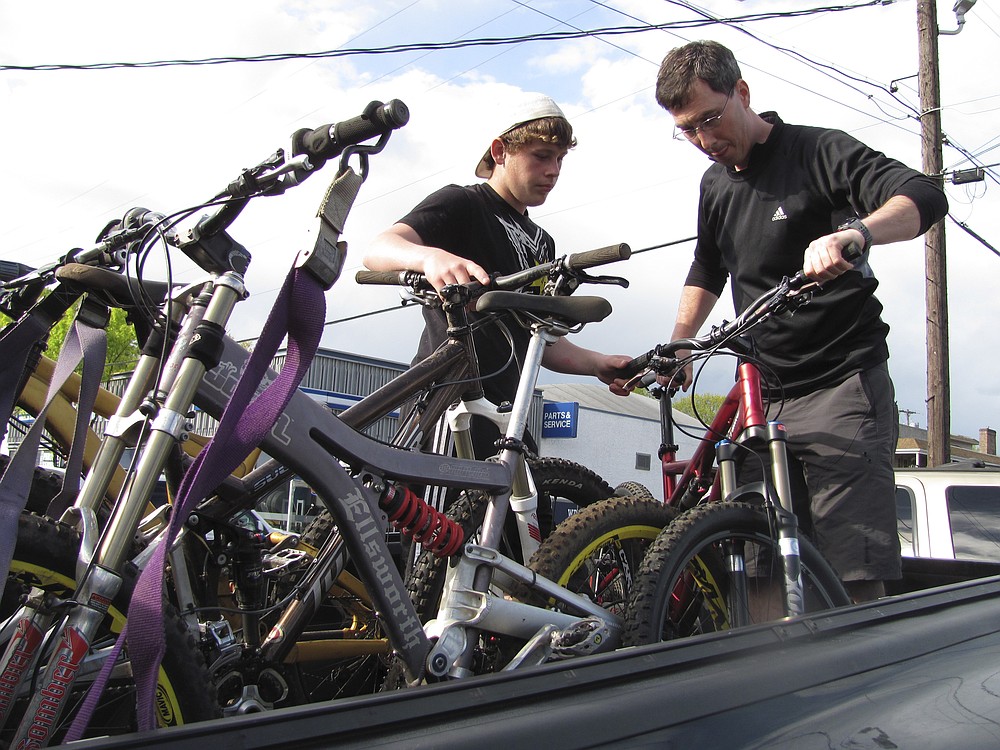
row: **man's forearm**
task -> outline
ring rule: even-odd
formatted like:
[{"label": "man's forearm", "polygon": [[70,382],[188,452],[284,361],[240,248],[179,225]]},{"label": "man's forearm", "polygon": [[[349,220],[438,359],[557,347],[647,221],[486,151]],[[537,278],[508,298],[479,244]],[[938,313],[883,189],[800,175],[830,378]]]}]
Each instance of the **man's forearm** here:
[{"label": "man's forearm", "polygon": [[682,291],[675,325],[670,339],[687,338],[696,335],[708,317],[718,300],[718,296],[700,287],[690,286],[685,286]]}]

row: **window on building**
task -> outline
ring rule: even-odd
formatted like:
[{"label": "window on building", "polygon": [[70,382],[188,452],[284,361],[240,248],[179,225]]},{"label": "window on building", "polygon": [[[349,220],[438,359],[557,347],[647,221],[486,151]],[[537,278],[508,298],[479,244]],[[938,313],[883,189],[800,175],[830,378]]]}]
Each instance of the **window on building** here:
[{"label": "window on building", "polygon": [[977,559],[1000,560],[1000,488],[985,486],[952,486],[946,490],[949,518],[951,525],[955,556],[959,559]]},{"label": "window on building", "polygon": [[635,468],[638,470],[649,471],[651,467],[651,458],[650,454],[640,453],[636,453]]}]

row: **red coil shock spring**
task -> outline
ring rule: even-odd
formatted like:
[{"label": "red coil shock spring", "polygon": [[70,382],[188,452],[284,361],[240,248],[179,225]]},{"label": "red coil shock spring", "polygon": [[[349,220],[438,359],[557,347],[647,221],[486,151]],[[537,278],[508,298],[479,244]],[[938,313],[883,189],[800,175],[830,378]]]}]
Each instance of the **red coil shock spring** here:
[{"label": "red coil shock spring", "polygon": [[422,544],[427,549],[439,557],[451,556],[458,552],[464,541],[464,533],[460,525],[426,503],[423,499],[407,488],[390,484],[386,486],[379,500],[379,505],[388,515],[389,520],[403,533]]}]

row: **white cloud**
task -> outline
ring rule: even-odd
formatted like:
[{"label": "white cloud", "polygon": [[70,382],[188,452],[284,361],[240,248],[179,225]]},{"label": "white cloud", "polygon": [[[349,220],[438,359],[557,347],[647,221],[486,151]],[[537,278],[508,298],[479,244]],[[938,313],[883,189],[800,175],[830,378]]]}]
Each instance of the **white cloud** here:
[{"label": "white cloud", "polygon": [[[484,147],[484,115],[498,98],[515,90],[542,90],[557,98],[574,122],[581,145],[568,157],[559,187],[534,214],[567,253],[625,240],[636,250],[693,235],[698,181],[708,163],[692,147],[670,140],[671,120],[654,103],[652,89],[659,61],[668,49],[684,41],[673,33],[655,32],[598,41],[528,44],[517,47],[219,66],[88,72],[0,72],[0,140],[5,146],[0,256],[36,265],[91,241],[102,225],[137,204],[165,212],[205,199],[286,141],[294,130],[351,117],[373,99],[401,98],[411,107],[412,121],[375,157],[344,236],[352,247],[348,271],[328,296],[328,320],[396,304],[393,290],[359,288],[349,279],[367,242],[433,189],[450,182],[472,183],[474,162]],[[363,4],[333,1],[176,3],[165,5],[126,3],[8,3],[0,7],[2,63],[92,62],[316,50],[535,32],[561,27],[529,7],[449,0]],[[758,109],[777,109],[787,121],[840,127],[914,166],[921,164],[917,121],[891,122],[883,111],[892,100],[872,86],[821,72],[733,30],[706,26],[681,32],[686,39],[713,37],[736,48]],[[987,366],[997,345],[999,259],[951,224],[948,235],[954,429],[968,434],[1000,420],[1000,395]],[[883,87],[900,78],[900,96],[915,105],[916,15],[913,3],[748,25],[756,35]],[[630,278],[631,288],[598,287],[616,306],[611,320],[580,333],[579,344],[631,354],[647,349],[668,335],[692,248],[689,244],[644,253],[607,270]],[[240,308],[232,330],[236,336],[253,335],[296,251],[312,241],[314,214],[332,171],[327,170],[284,196],[253,202],[232,231],[255,255],[248,283],[253,297]],[[996,13],[979,3],[959,36],[940,39],[943,127],[956,142],[974,150],[996,139]],[[880,276],[900,406],[918,411],[924,425],[923,243],[918,241],[875,250],[873,265]],[[403,310],[330,327],[323,345],[398,360],[409,360],[420,325],[417,310]],[[995,183],[986,182],[970,197],[965,188],[948,186],[954,214],[996,245],[1000,239]],[[588,27],[634,24],[634,19],[575,0],[538,6],[554,16]],[[719,0],[702,4],[722,16],[803,7],[801,2]],[[615,6],[652,23],[689,17],[672,4],[633,0]],[[963,166],[955,150],[946,148],[945,164]],[[729,315],[722,305],[713,320]]]}]

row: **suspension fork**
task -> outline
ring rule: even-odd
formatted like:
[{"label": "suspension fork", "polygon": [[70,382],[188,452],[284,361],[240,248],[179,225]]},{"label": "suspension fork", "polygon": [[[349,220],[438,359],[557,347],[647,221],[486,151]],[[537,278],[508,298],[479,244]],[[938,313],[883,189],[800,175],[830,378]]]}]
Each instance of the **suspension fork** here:
[{"label": "suspension fork", "polygon": [[787,449],[787,437],[783,423],[772,421],[767,424],[767,440],[771,466],[773,484],[779,500],[779,507],[774,508],[777,525],[779,550],[783,561],[784,585],[786,604],[786,614],[794,616],[805,612],[797,518],[793,510]]},{"label": "suspension fork", "polygon": [[86,569],[74,595],[76,606],[69,614],[58,644],[39,683],[40,688],[30,700],[21,723],[11,742],[12,747],[41,747],[46,745],[62,713],[95,635],[122,583],[118,570],[125,561],[143,510],[170,452],[186,435],[186,415],[208,366],[211,354],[199,356],[191,349],[197,339],[210,340],[224,329],[235,305],[246,294],[240,274],[228,272],[213,280],[210,294],[206,292],[196,304],[206,304],[203,319],[196,331],[184,326],[168,361],[166,382],[171,386],[162,405],[150,404],[155,413],[135,474],[93,557],[85,567],[82,556],[77,565]]}]

